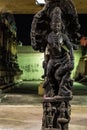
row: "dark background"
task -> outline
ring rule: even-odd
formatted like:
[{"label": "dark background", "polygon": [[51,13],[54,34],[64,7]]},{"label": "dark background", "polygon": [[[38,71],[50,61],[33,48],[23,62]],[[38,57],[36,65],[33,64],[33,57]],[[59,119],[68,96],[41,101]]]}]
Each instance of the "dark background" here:
[{"label": "dark background", "polygon": [[[31,25],[33,18],[34,14],[16,14],[14,15],[15,19],[17,28],[17,40],[22,42],[23,45],[30,45],[31,41],[30,40],[30,35]],[[81,26],[80,32],[82,36],[83,35],[87,36],[87,17],[86,19],[87,15],[87,14],[80,14],[78,15],[79,17],[79,22]]]}]

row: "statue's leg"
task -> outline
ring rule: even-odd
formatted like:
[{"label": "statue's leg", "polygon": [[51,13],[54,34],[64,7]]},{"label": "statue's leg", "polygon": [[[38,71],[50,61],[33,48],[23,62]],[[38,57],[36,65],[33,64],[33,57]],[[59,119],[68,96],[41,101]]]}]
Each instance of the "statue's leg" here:
[{"label": "statue's leg", "polygon": [[[71,98],[72,94],[71,87],[70,89],[67,85],[68,81],[67,83],[67,79],[71,78],[70,77],[70,72],[67,72],[62,78],[61,82],[60,83],[59,88],[58,95],[63,96],[70,96]],[[70,84],[68,84],[68,85],[69,85]]]}]

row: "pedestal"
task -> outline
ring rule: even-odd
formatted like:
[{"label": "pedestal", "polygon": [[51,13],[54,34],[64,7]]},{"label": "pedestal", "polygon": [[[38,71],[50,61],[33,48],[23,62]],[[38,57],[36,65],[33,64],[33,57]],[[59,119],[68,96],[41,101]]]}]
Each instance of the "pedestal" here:
[{"label": "pedestal", "polygon": [[68,130],[68,126],[70,119],[71,110],[71,106],[69,102],[72,98],[73,97],[54,96],[56,97],[47,97],[46,99],[46,96],[43,102],[43,111],[42,126],[42,130]]}]

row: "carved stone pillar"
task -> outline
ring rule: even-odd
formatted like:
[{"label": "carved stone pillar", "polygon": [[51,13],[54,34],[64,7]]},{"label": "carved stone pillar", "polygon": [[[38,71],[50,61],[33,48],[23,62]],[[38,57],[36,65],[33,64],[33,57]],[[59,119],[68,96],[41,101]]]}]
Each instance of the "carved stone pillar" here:
[{"label": "carved stone pillar", "polygon": [[68,100],[64,99],[59,99],[58,98],[54,99],[44,100],[43,105],[43,113],[42,126],[42,130],[68,130],[68,124],[70,120],[71,107]]},{"label": "carved stone pillar", "polygon": [[68,126],[70,119],[71,110],[70,101],[72,98],[72,93],[73,81],[70,77],[72,71],[74,67],[74,58],[73,51],[76,47],[75,43],[77,42],[79,37],[78,32],[80,26],[79,26],[77,13],[75,8],[74,5],[71,0],[65,1],[67,0],[46,0],[46,3],[43,9],[35,15],[32,23],[31,32],[31,44],[34,49],[45,53],[45,58],[43,64],[44,72],[45,72],[43,76],[44,80],[43,88],[44,88],[43,110],[42,126],[42,130],[68,130]]}]

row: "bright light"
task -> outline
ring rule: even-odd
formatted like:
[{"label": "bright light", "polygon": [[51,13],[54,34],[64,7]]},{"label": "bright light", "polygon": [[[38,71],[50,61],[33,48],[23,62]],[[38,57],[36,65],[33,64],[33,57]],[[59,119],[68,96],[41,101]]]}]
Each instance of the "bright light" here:
[{"label": "bright light", "polygon": [[36,4],[45,4],[45,0],[36,0]]}]

